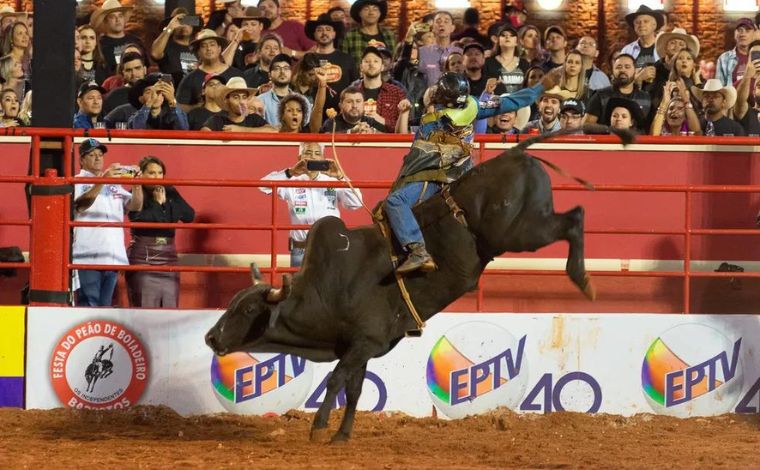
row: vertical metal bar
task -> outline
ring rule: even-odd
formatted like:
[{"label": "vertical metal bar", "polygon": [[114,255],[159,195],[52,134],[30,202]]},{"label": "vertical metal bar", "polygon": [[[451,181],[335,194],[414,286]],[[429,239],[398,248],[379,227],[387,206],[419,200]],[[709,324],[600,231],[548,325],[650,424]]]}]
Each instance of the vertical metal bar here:
[{"label": "vertical metal bar", "polygon": [[691,251],[691,219],[692,197],[691,189],[688,185],[685,192],[686,199],[685,204],[685,228],[684,259],[684,284],[683,288],[684,298],[684,314],[690,313],[690,273]]},{"label": "vertical metal bar", "polygon": [[40,145],[41,139],[40,135],[36,134],[32,136],[31,148],[32,154],[32,176],[36,177],[40,177]]},{"label": "vertical metal bar", "polygon": [[73,138],[70,134],[63,139],[63,176],[68,178],[72,176],[73,172],[72,152],[73,144]]},{"label": "vertical metal bar", "polygon": [[270,280],[270,284],[274,285],[274,281],[277,267],[277,250],[276,246],[277,234],[277,196],[278,188],[275,184],[272,188],[272,216],[271,239],[271,254],[270,263],[271,267]]}]

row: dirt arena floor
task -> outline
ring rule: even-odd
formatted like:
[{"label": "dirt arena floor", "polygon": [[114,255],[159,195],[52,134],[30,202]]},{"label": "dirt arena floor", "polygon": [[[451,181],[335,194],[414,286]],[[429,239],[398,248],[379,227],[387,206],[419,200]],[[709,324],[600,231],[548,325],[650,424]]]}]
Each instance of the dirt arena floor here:
[{"label": "dirt arena floor", "polygon": [[[293,411],[283,416],[270,418],[218,415],[183,418],[169,408],[140,406],[124,412],[0,409],[0,468],[153,468],[344,469],[387,469],[626,468],[758,468],[760,464],[760,418],[730,415],[683,420],[651,415],[640,415],[629,418],[605,415],[593,416],[571,413],[544,415],[518,415],[508,411],[499,411],[483,416],[454,421],[433,418],[417,419],[401,415],[362,413],[358,415],[352,442],[340,446],[309,442],[307,438],[312,415]],[[331,428],[336,429],[339,413],[333,413]]]}]

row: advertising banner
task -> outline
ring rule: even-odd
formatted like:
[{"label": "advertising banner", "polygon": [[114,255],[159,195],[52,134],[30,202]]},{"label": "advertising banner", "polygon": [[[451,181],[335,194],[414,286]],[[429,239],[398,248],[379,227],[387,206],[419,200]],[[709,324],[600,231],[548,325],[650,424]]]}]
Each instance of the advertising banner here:
[{"label": "advertising banner", "polygon": [[22,306],[2,306],[0,310],[0,407],[23,407],[24,399],[24,341],[25,335],[24,331],[25,315],[26,308]]},{"label": "advertising banner", "polygon": [[[519,412],[548,413],[561,410],[625,415],[655,413],[683,417],[736,413],[758,413],[760,409],[760,317],[748,315],[661,315],[649,314],[563,315],[541,314],[439,314],[430,321],[421,338],[403,340],[388,355],[369,361],[359,408],[365,410],[399,411],[415,416],[436,415],[454,419],[505,406]],[[289,354],[235,353],[217,358],[204,343],[204,335],[220,316],[222,311],[29,308],[26,407],[124,408],[136,404],[168,405],[183,415],[228,411],[243,414],[283,413],[289,409],[316,410],[323,401],[327,379],[335,364],[314,363]],[[346,397],[340,393],[334,405],[343,406]]]}]

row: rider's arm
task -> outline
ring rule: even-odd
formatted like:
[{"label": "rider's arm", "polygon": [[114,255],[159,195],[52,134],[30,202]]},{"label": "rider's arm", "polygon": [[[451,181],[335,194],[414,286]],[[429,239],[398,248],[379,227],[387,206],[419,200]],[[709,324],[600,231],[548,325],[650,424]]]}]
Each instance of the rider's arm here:
[{"label": "rider's arm", "polygon": [[499,97],[499,106],[492,108],[485,108],[480,105],[476,119],[482,119],[494,116],[508,112],[516,111],[521,108],[529,106],[536,101],[544,90],[544,86],[540,83],[530,88],[525,88],[509,95],[503,95]]}]

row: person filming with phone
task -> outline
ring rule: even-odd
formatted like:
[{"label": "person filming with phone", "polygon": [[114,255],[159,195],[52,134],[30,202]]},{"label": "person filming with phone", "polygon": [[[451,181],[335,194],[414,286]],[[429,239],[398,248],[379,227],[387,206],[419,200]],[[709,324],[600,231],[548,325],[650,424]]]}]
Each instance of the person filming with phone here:
[{"label": "person filming with phone", "polygon": [[[352,210],[362,207],[362,197],[359,189],[314,187],[306,188],[285,187],[277,189],[278,197],[287,203],[292,224],[311,225],[321,218],[328,216],[340,217],[339,206]],[[345,176],[339,169],[334,160],[325,159],[323,155],[323,144],[309,142],[301,144],[298,162],[290,168],[269,173],[261,180],[334,181],[345,181]],[[290,267],[301,267],[305,253],[308,230],[299,229],[290,231],[289,246],[291,256]],[[263,187],[259,189],[266,194],[271,194],[272,189]]]},{"label": "person filming with phone", "polygon": [[129,91],[129,101],[138,111],[129,118],[128,129],[189,130],[189,125],[187,115],[177,104],[174,91],[172,76],[168,74],[151,74],[146,77],[137,81]]}]

